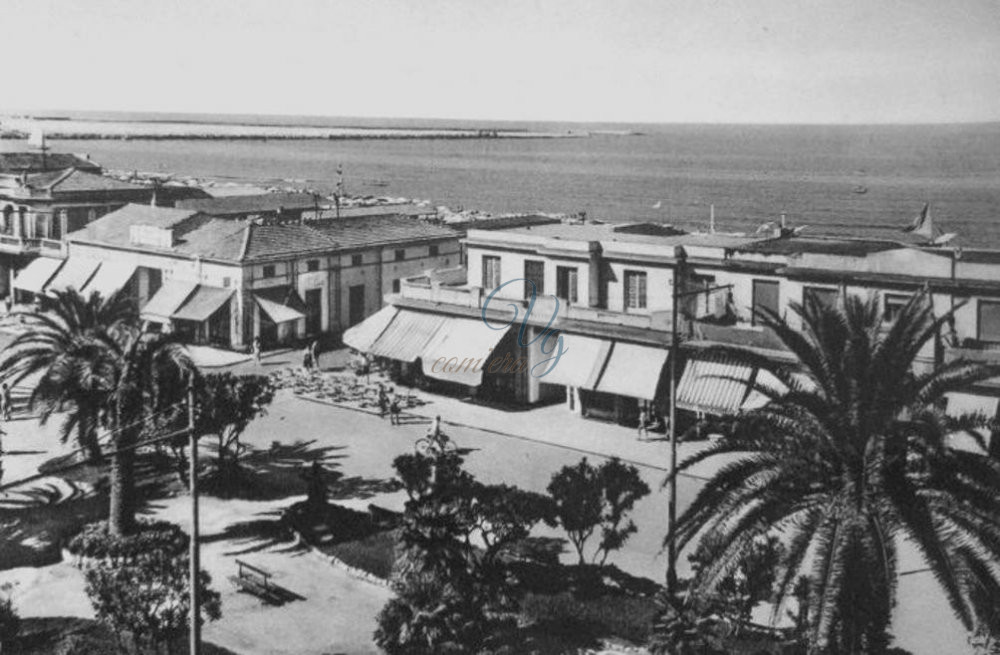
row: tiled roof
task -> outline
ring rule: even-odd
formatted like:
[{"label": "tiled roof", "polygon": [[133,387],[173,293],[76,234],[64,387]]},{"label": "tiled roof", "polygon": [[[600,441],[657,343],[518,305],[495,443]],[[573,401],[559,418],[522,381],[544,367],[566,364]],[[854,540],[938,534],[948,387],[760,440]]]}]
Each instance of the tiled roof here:
[{"label": "tiled roof", "polygon": [[330,251],[338,249],[338,243],[330,236],[309,226],[297,224],[269,225],[259,225],[248,223],[243,226],[249,230],[246,247],[242,255],[243,260],[263,259],[282,255],[318,251]]},{"label": "tiled roof", "polygon": [[380,216],[329,220],[310,222],[310,226],[338,243],[340,247],[347,249],[384,244],[404,244],[409,242],[434,239],[457,238],[456,232],[449,228],[416,219],[396,216]]},{"label": "tiled roof", "polygon": [[[176,209],[130,204],[91,223],[84,228],[66,235],[68,241],[110,245],[156,252],[169,252],[230,262],[249,262],[299,254],[326,252],[385,244],[407,243],[423,239],[456,238],[455,231],[424,222],[400,217],[341,219],[323,227],[295,223],[277,224],[262,224],[252,221],[218,218],[190,209]],[[147,244],[134,244],[131,240],[131,227],[137,225],[174,229],[175,241],[173,246],[166,249]]]},{"label": "tiled roof", "polygon": [[229,216],[247,214],[272,213],[276,212],[280,209],[289,210],[314,209],[318,201],[310,194],[302,193],[266,193],[264,194],[231,196],[203,199],[181,200],[176,203],[178,208],[197,210],[208,214]]},{"label": "tiled roof", "polygon": [[37,189],[45,189],[51,192],[112,191],[120,190],[137,191],[150,190],[146,187],[124,182],[102,175],[74,168],[69,168],[62,170],[31,174],[27,175],[26,185]]},{"label": "tiled roof", "polygon": [[14,152],[0,152],[0,173],[13,174],[24,172],[38,172],[64,169],[73,167],[96,172],[100,172],[100,165],[82,157],[68,153]]}]

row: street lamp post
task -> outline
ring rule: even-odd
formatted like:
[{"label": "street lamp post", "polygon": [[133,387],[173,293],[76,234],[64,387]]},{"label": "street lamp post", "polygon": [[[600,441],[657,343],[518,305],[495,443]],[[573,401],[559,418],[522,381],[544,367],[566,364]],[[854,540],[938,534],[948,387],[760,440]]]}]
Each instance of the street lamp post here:
[{"label": "street lamp post", "polygon": [[193,385],[189,384],[188,393],[188,426],[190,451],[189,466],[189,480],[191,499],[191,508],[192,526],[189,545],[189,587],[190,655],[199,655],[201,651],[199,582],[200,562],[198,480],[198,442],[195,427],[195,414]]},{"label": "street lamp post", "polygon": [[668,526],[667,546],[668,564],[666,580],[667,592],[672,596],[676,593],[678,580],[676,570],[677,552],[675,531],[677,507],[677,484],[676,480],[677,466],[677,442],[676,419],[677,386],[676,373],[678,349],[678,302],[681,295],[679,287],[684,277],[684,269],[686,261],[686,253],[682,246],[676,246],[675,251],[675,264],[672,286],[671,325],[669,359],[669,413],[668,436],[670,444],[669,483]]},{"label": "street lamp post", "polygon": [[686,278],[687,255],[682,246],[676,246],[675,251],[675,262],[672,289],[671,324],[669,355],[669,417],[668,436],[670,443],[670,455],[668,485],[669,493],[667,546],[668,565],[666,579],[667,592],[672,596],[676,594],[678,581],[676,569],[677,559],[677,550],[675,530],[677,519],[677,434],[676,425],[677,383],[676,367],[679,351],[678,306],[680,298],[692,295],[707,294],[724,289],[733,289],[731,284],[719,285],[691,291],[681,291],[680,287]]}]

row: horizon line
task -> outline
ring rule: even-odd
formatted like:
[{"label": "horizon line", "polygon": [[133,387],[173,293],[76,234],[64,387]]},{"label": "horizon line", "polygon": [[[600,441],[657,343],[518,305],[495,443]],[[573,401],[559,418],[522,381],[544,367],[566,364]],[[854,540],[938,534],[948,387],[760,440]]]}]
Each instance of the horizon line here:
[{"label": "horizon line", "polygon": [[[71,119],[73,114],[129,114],[195,116],[295,118],[306,118],[332,120],[423,121],[447,122],[447,121],[521,124],[528,123],[541,123],[587,125],[598,124],[617,125],[751,127],[910,127],[933,126],[967,126],[1000,124],[1000,117],[985,119],[975,119],[908,121],[757,121],[618,120],[588,119],[514,118],[402,116],[376,115],[342,115],[307,113],[295,114],[272,112],[227,112],[132,109],[8,108],[0,107],[0,116],[24,116],[41,120],[61,118],[58,114],[67,114]],[[85,117],[76,117],[82,120],[89,120]],[[33,114],[56,114],[38,116]]]}]

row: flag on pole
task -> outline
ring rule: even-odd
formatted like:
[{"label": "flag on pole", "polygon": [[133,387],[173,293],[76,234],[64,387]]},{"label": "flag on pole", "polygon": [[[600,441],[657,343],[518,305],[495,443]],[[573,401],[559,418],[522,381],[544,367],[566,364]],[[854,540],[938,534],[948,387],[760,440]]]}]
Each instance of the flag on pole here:
[{"label": "flag on pole", "polygon": [[929,203],[926,202],[918,216],[914,218],[911,224],[903,228],[902,231],[908,233],[912,233],[932,239],[934,235],[933,222],[929,210]]}]

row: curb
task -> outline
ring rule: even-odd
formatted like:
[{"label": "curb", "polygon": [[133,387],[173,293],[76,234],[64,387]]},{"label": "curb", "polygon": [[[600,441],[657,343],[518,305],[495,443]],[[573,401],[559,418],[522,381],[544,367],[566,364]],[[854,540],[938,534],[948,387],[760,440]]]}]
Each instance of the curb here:
[{"label": "curb", "polygon": [[282,516],[295,538],[296,544],[305,547],[313,554],[324,560],[329,564],[346,572],[353,577],[361,580],[387,589],[391,588],[391,584],[389,580],[381,578],[367,571],[350,565],[333,555],[323,552],[307,540],[304,536],[293,524],[284,512]]}]

